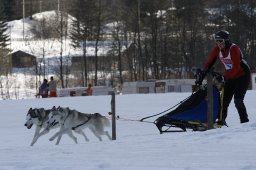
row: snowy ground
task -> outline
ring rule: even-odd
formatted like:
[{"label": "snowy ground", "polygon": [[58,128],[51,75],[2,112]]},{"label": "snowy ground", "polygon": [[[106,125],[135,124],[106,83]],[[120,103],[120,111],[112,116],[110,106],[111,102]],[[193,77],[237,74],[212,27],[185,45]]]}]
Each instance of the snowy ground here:
[{"label": "snowy ground", "polygon": [[[110,102],[111,96],[72,97],[62,98],[14,100],[6,100],[0,101],[1,114],[0,125],[0,132],[1,136],[0,145],[0,170],[97,170],[101,169],[114,170],[186,170],[211,170],[216,169],[245,170],[256,169],[256,158],[255,154],[256,150],[256,110],[255,99],[256,91],[248,91],[245,101],[249,115],[250,122],[246,124],[240,124],[237,112],[233,103],[231,104],[227,121],[229,127],[211,130],[203,132],[192,132],[172,133],[160,134],[154,124],[134,121],[127,121],[117,120],[117,141],[111,141],[104,137],[102,142],[98,141],[89,130],[85,130],[91,141],[85,142],[83,138],[76,134],[79,143],[75,144],[70,138],[65,135],[58,146],[48,140],[56,131],[54,131],[40,138],[33,147],[29,146],[34,133],[34,127],[29,130],[24,126],[26,114],[30,107],[39,107],[50,108],[53,106],[63,106],[78,110],[82,112],[91,113],[98,112],[106,116],[111,109]],[[124,95],[116,96],[116,111],[120,118],[124,118],[137,120],[146,116],[158,113],[171,107],[190,95],[189,93],[167,93],[165,94],[156,94]],[[154,121],[154,118],[149,121]]]}]

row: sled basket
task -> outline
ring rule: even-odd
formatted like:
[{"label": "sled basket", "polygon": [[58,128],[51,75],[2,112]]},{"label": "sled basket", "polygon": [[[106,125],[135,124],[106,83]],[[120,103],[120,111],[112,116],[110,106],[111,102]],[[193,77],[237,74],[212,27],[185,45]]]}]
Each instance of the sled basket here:
[{"label": "sled basket", "polygon": [[[154,123],[155,123],[160,132],[160,133],[169,132],[183,132],[188,130],[186,129],[191,129],[194,131],[204,131],[208,129],[207,122],[207,89],[206,84],[205,86],[194,93],[186,100],[182,103],[175,109],[168,113],[156,119]],[[213,86],[213,118],[214,122],[217,118],[220,110],[220,93],[216,86]]]}]

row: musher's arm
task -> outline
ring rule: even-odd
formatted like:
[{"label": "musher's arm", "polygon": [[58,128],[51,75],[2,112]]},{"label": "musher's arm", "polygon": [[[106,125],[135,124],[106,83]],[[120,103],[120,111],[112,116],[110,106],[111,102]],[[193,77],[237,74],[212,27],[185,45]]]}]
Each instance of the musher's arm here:
[{"label": "musher's arm", "polygon": [[205,72],[209,72],[208,71],[215,63],[216,62],[219,51],[217,47],[214,47],[211,52],[206,63],[205,64],[203,69]]}]

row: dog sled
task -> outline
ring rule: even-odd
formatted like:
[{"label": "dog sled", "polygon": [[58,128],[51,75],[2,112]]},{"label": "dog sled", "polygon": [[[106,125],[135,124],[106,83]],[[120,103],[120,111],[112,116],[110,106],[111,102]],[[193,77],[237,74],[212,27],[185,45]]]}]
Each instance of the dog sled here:
[{"label": "dog sled", "polygon": [[[191,128],[194,131],[203,131],[208,130],[208,105],[207,88],[207,84],[202,85],[200,84],[195,92],[194,92],[187,98],[178,104],[177,104],[175,109],[166,113],[162,116],[158,117],[154,122],[160,132],[160,133],[169,132],[184,132]],[[213,94],[213,122],[221,119],[221,104],[221,90],[223,94],[223,88],[224,80],[223,76],[215,72],[211,72],[213,79],[213,86],[212,90]],[[141,119],[142,122],[145,119],[159,115],[164,112],[151,116]],[[215,123],[215,127],[221,127],[219,125],[217,126]],[[203,79],[202,77],[199,78]]]},{"label": "dog sled", "polygon": [[[173,132],[186,131],[187,129],[191,129],[194,131],[204,131],[208,129],[207,120],[207,88],[205,84],[202,89],[201,88],[194,93],[174,110],[156,119],[154,123],[155,123],[160,132],[160,133],[167,132]],[[213,86],[213,118],[215,121],[218,117],[218,116],[220,109],[220,93],[216,86]]]}]

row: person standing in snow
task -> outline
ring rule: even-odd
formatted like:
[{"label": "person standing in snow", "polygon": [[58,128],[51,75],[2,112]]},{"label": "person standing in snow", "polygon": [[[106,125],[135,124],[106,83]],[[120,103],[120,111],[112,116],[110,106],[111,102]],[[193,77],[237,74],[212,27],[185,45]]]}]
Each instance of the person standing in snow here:
[{"label": "person standing in snow", "polygon": [[42,98],[47,98],[48,96],[48,83],[47,85],[48,81],[47,79],[44,79],[43,82],[39,88],[39,96],[40,94]]},{"label": "person standing in snow", "polygon": [[85,91],[85,96],[92,96],[93,91],[92,86],[93,85],[89,84],[87,89]]},{"label": "person standing in snow", "polygon": [[57,97],[57,84],[55,80],[54,81],[53,76],[50,77],[50,82],[48,83],[49,87],[49,91],[50,91],[49,97]]},{"label": "person standing in snow", "polygon": [[[215,33],[214,36],[216,46],[212,50],[205,65],[203,70],[200,74],[204,77],[208,71],[214,64],[217,59],[223,64],[225,69],[224,78],[225,78],[224,93],[222,106],[222,113],[220,113],[217,124],[222,125],[226,125],[226,121],[228,109],[228,107],[234,95],[234,100],[235,106],[239,114],[240,119],[240,123],[244,123],[249,122],[248,116],[246,108],[244,104],[244,98],[249,85],[251,76],[250,69],[247,63],[243,57],[243,55],[239,47],[235,44],[230,41],[230,36],[229,32],[225,30],[222,30]],[[195,82],[200,84],[201,82]],[[200,81],[204,80],[202,78]]]}]

